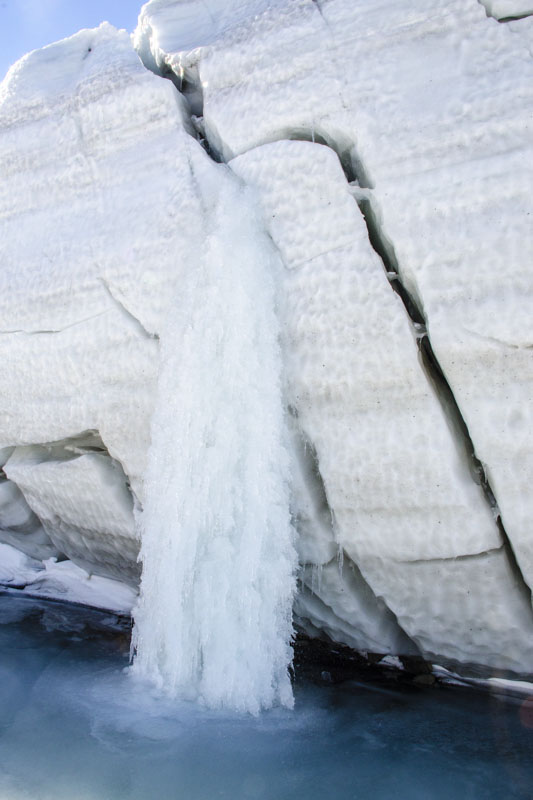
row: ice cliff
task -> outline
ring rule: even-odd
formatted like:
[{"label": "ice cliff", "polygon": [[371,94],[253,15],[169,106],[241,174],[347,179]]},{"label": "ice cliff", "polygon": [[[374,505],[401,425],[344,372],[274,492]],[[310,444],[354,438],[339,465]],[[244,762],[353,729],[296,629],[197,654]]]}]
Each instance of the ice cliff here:
[{"label": "ice cliff", "polygon": [[[300,565],[294,607],[296,624],[366,652],[422,656],[443,663],[533,675],[533,494],[533,364],[532,193],[533,7],[519,0],[411,0],[240,0],[150,0],[141,11],[134,39],[106,24],[30,54],[13,66],[0,88],[0,282],[0,540],[27,554],[26,570],[49,558],[67,559],[90,573],[138,586],[140,531],[146,578],[139,607],[138,636],[170,623],[173,613],[164,585],[179,573],[185,586],[197,567],[205,588],[171,624],[196,653],[228,644],[216,640],[218,604],[239,619],[244,605],[236,589],[251,563],[241,553],[254,551],[249,642],[273,657],[264,685],[282,685],[283,638],[291,629],[274,601],[290,602],[292,587],[291,522],[281,509],[290,504]],[[214,507],[223,531],[204,560],[187,536],[192,527],[209,533]],[[180,684],[165,654],[146,668]],[[211,432],[226,443],[226,461],[212,450]],[[220,478],[207,481],[205,464]],[[244,681],[225,664],[234,684]]]}]

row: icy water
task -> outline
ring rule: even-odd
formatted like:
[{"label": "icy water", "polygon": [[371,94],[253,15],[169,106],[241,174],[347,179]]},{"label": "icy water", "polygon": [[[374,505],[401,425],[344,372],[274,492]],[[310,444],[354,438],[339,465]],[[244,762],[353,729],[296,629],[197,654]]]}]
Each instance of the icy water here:
[{"label": "icy water", "polygon": [[276,710],[254,717],[207,712],[192,705],[171,703],[157,698],[147,686],[135,682],[124,670],[128,662],[128,633],[98,628],[113,623],[113,617],[55,604],[0,595],[0,800],[74,800],[163,799],[198,800],[262,798],[268,800],[335,798],[434,800],[441,798],[533,798],[532,728],[518,704],[508,704],[487,696],[453,688],[419,689],[353,682],[330,687],[295,682],[295,711]]}]

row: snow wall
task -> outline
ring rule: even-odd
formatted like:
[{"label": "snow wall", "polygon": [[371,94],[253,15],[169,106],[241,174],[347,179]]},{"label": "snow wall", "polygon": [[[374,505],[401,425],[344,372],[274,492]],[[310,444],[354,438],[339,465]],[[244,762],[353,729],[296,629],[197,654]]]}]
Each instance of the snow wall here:
[{"label": "snow wall", "polygon": [[[188,559],[195,561],[205,589],[161,637],[190,634],[191,653],[225,650],[215,635],[244,613],[239,580],[272,601],[270,610],[257,603],[256,636],[239,642],[239,624],[232,631],[233,654],[250,642],[250,676],[265,647],[273,657],[262,687],[249,689],[261,705],[288,700],[285,681],[293,584],[293,537],[298,551],[298,584],[293,607],[297,626],[364,652],[421,656],[470,671],[480,668],[533,676],[533,494],[533,383],[532,172],[533,28],[526,2],[335,0],[205,0],[152,0],[143,7],[133,39],[105,24],[23,57],[0,86],[0,282],[0,579],[70,597],[78,579],[84,601],[111,607],[137,603],[140,535],[145,564],[154,559],[138,608],[138,632],[169,624],[175,604],[163,586],[178,574],[186,585]],[[212,531],[212,509],[232,518],[235,537],[193,547],[190,531]],[[171,654],[151,669],[180,684]],[[227,463],[213,452],[210,429],[227,443]],[[215,706],[216,683],[206,681],[196,690]],[[245,680],[225,664],[235,687]],[[219,478],[204,483],[206,463]]]}]

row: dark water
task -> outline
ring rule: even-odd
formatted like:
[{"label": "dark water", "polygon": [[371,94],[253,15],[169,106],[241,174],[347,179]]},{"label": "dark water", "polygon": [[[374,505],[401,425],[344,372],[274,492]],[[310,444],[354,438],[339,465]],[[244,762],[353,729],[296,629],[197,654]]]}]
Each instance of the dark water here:
[{"label": "dark water", "polygon": [[128,633],[98,631],[101,616],[71,608],[0,596],[0,800],[97,800],[140,799],[212,800],[216,798],[281,800],[296,799],[398,798],[408,800],[533,798],[533,733],[531,717],[520,706],[458,688],[388,688],[380,685],[349,683],[333,687],[297,683],[295,712],[276,710],[256,719],[209,713],[191,705],[170,703],[154,696],[150,690],[133,682],[125,671],[128,661]]}]

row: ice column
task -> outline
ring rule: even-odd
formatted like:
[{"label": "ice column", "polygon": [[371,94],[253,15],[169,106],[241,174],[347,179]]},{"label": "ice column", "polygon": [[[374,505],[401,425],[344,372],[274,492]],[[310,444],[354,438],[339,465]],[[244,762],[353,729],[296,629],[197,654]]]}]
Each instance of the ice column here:
[{"label": "ice column", "polygon": [[194,699],[212,708],[225,708],[254,713],[278,703],[291,707],[293,701],[288,669],[292,655],[291,644],[295,557],[289,507],[288,469],[278,324],[275,311],[274,275],[279,261],[255,214],[247,192],[222,165],[212,168],[224,179],[218,184],[215,201],[210,196],[203,252],[194,264],[185,265],[174,306],[161,337],[161,368],[146,480],[145,505],[140,518],[143,570],[140,599],[135,613],[133,673],[148,678],[169,695]]}]

